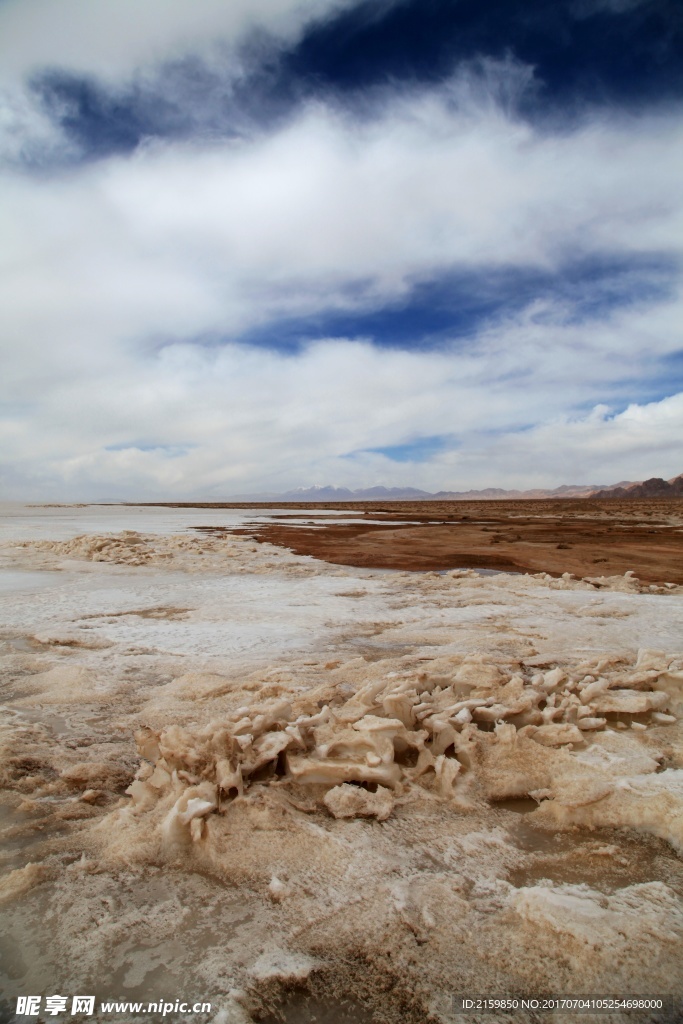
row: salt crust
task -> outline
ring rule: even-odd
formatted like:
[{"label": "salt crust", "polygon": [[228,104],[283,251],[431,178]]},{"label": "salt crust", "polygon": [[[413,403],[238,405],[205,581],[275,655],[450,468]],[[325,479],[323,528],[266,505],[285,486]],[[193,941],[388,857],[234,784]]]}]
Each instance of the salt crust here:
[{"label": "salt crust", "polygon": [[[680,989],[683,921],[674,868],[668,881],[634,878],[615,892],[545,878],[523,885],[508,882],[508,871],[528,862],[510,839],[509,815],[496,802],[530,797],[539,807],[523,820],[539,831],[636,828],[683,850],[683,762],[678,720],[683,712],[683,663],[679,656],[655,650],[560,660],[533,652],[521,639],[515,656],[435,651],[421,663],[395,656],[376,663],[313,663],[305,687],[271,680],[241,690],[228,676],[194,667],[146,694],[147,717],[166,721],[136,729],[139,766],[124,798],[118,796],[131,777],[124,743],[110,737],[67,756],[48,746],[43,726],[10,726],[5,792],[18,795],[30,815],[53,809],[55,818],[74,825],[83,856],[65,867],[50,857],[4,874],[0,889],[17,935],[30,905],[50,892],[51,905],[77,916],[64,932],[71,962],[92,963],[141,920],[114,910],[101,936],[82,924],[121,900],[118,877],[130,888],[147,884],[161,866],[160,879],[209,877],[239,887],[254,922],[195,958],[193,971],[225,993],[215,1021],[247,1021],[256,995],[294,985],[315,986],[317,976],[380,1001],[386,1020],[448,1020],[443,995],[457,987],[492,991],[509,984],[530,991],[641,985],[661,991]],[[25,546],[31,557],[99,560],[132,567],[180,562],[189,573],[226,556],[241,571],[272,572],[273,552],[250,556],[244,541],[160,539],[131,535]],[[49,664],[26,674],[16,708],[74,709],[93,696],[92,671],[84,664]],[[634,577],[581,581],[540,575],[528,583],[538,589],[642,593]],[[485,583],[466,571],[405,583],[408,599],[419,588],[473,585],[488,601],[506,582]],[[165,903],[149,911],[150,945],[178,925]],[[587,844],[583,857],[617,862],[622,855],[617,845]],[[380,998],[381,979],[391,977],[403,1001],[400,1013]],[[285,556],[281,572],[295,575],[315,572],[308,562]],[[97,642],[75,658],[107,658]],[[100,682],[94,692],[111,701],[116,690]]]},{"label": "salt crust", "polygon": [[[135,738],[145,760],[129,792],[131,802],[104,819],[109,856],[138,854],[155,862],[190,865],[232,879],[236,860],[225,852],[232,843],[244,844],[245,830],[280,831],[280,862],[288,865],[288,881],[272,876],[267,894],[295,921],[307,890],[291,859],[316,848],[315,865],[329,879],[329,858],[335,856],[324,833],[307,830],[302,818],[327,813],[336,819],[369,818],[382,822],[411,814],[413,809],[430,807],[428,833],[435,840],[434,814],[475,817],[493,802],[529,796],[540,804],[532,818],[550,827],[634,828],[665,839],[677,850],[683,849],[683,770],[671,768],[660,771],[662,756],[657,744],[644,747],[632,730],[614,731],[614,720],[601,719],[599,728],[585,732],[576,726],[584,714],[596,719],[591,694],[630,693],[659,698],[648,706],[669,707],[669,693],[656,689],[662,679],[676,684],[682,675],[667,656],[642,650],[635,664],[578,664],[575,669],[523,670],[512,674],[479,656],[454,659],[450,683],[441,675],[376,680],[345,699],[302,714],[284,701],[257,702],[196,731],[174,726],[164,730],[141,730]],[[449,911],[465,922],[475,906],[480,914],[493,914],[533,959],[549,941],[582,978],[608,979],[607,965],[619,957],[633,979],[640,976],[636,953],[646,941],[671,975],[671,958],[683,952],[683,908],[679,897],[662,881],[635,883],[609,896],[587,885],[539,884],[513,888],[503,881],[493,865],[507,846],[495,833],[483,832],[461,842],[460,865],[478,862],[478,876],[465,906],[460,891],[417,883],[384,881],[397,915],[417,943],[439,949],[446,936],[462,942],[462,932],[438,912],[439,901],[456,901]],[[313,917],[292,929],[294,944],[316,930],[321,904]],[[538,960],[524,968],[530,977],[542,977]],[[661,726],[649,720],[642,725],[661,739]],[[360,899],[377,900],[367,894],[367,864]],[[292,972],[283,966],[279,981],[289,985]],[[378,880],[386,877],[386,862],[375,867]],[[501,953],[501,935],[487,939]],[[347,895],[343,914],[354,917]],[[640,689],[628,690],[635,678]]]},{"label": "salt crust", "polygon": [[[275,699],[240,709],[195,731],[175,724],[165,730],[140,729],[135,738],[143,763],[129,789],[130,806],[118,813],[124,818],[154,812],[165,843],[199,842],[205,835],[206,818],[222,814],[231,800],[243,798],[254,784],[299,792],[309,790],[315,806],[341,818],[360,816],[387,820],[396,802],[410,797],[417,787],[461,810],[475,805],[477,800],[532,796],[541,804],[538,814],[557,823],[639,827],[665,839],[683,851],[683,772],[670,768],[656,775],[660,762],[650,754],[632,760],[633,740],[626,744],[607,724],[606,712],[627,716],[670,707],[669,693],[656,688],[662,678],[670,684],[683,684],[683,671],[671,669],[672,658],[641,650],[637,663],[593,677],[582,665],[571,676],[561,669],[509,675],[480,657],[464,658],[449,682],[426,678],[381,679],[358,689],[350,698],[297,715],[290,702]],[[592,751],[588,760],[573,752]],[[637,774],[624,774],[634,766]]]}]

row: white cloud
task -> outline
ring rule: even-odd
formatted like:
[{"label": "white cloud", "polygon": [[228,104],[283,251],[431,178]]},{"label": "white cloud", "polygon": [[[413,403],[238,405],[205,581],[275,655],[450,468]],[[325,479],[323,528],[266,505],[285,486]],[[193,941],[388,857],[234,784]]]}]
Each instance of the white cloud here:
[{"label": "white cloud", "polygon": [[221,46],[234,44],[252,30],[264,30],[286,43],[294,41],[305,23],[325,17],[349,4],[351,0],[144,0],[143,4],[135,0],[47,0],[4,0],[0,5],[0,54],[4,78],[29,75],[45,67],[65,67],[77,72],[101,75],[115,79],[128,76],[141,66],[174,59],[193,51],[209,51]]},{"label": "white cloud", "polygon": [[[409,483],[431,489],[483,486],[555,485],[568,480],[605,482],[660,473],[670,477],[680,470],[680,438],[683,427],[683,395],[644,405],[633,405],[614,417],[603,407],[582,417],[561,413],[585,395],[586,383],[535,370],[525,351],[519,357],[528,378],[491,389],[491,365],[484,351],[460,357],[453,351],[424,353],[380,350],[366,342],[328,340],[313,345],[296,357],[231,345],[214,350],[179,344],[143,358],[133,352],[120,356],[108,369],[83,367],[53,385],[43,379],[44,392],[27,415],[21,408],[6,420],[0,448],[12,455],[7,462],[15,496],[50,494],[81,497],[197,495],[213,496],[328,481],[355,486]],[[401,464],[363,449],[387,446],[434,434],[452,435],[459,446],[420,465]],[[559,330],[547,338],[560,350],[571,351],[573,338]],[[612,324],[615,337],[630,329],[627,319]]]},{"label": "white cloud", "polygon": [[622,413],[614,414],[605,406],[597,406],[583,417],[559,417],[520,434],[502,435],[493,443],[470,452],[469,459],[484,458],[491,479],[506,479],[506,466],[522,464],[534,469],[526,475],[531,485],[561,478],[563,482],[611,484],[623,479],[639,480],[661,475],[668,479],[683,472],[680,439],[683,434],[683,392],[646,404],[631,403]]},{"label": "white cloud", "polygon": [[[680,471],[673,439],[681,437],[681,398],[634,406],[616,416],[577,416],[577,409],[641,396],[640,378],[655,372],[659,360],[679,350],[683,305],[677,294],[646,309],[634,304],[577,324],[563,300],[551,298],[433,352],[380,350],[366,340],[324,339],[291,356],[232,343],[239,333],[290,315],[322,314],[330,308],[397,299],[415,279],[427,280],[454,268],[473,273],[503,267],[560,269],[570,257],[680,256],[683,236],[683,136],[679,109],[610,121],[597,113],[569,132],[547,133],[507,114],[503,98],[523,86],[529,70],[509,62],[464,68],[440,88],[374,97],[374,113],[362,119],[321,104],[307,106],[285,126],[261,137],[208,146],[164,144],[48,177],[5,172],[0,182],[0,237],[3,379],[7,411],[0,424],[7,493],[37,497],[208,495],[330,481],[350,485],[411,483],[431,489],[598,480]],[[442,433],[458,444],[420,466],[407,466],[365,451]],[[191,344],[193,337],[224,336],[222,346]],[[232,5],[206,3],[216,17]],[[18,5],[0,5],[1,23]]]},{"label": "white cloud", "polygon": [[679,246],[683,231],[683,205],[675,188],[683,169],[683,134],[679,117],[645,117],[613,126],[598,119],[567,135],[547,136],[484,107],[474,114],[451,106],[451,94],[446,90],[389,105],[380,117],[362,125],[323,106],[312,107],[287,128],[260,142],[235,143],[206,150],[154,148],[123,164],[110,166],[99,183],[101,201],[131,226],[141,243],[163,243],[168,251],[186,252],[198,239],[219,265],[239,261],[243,276],[278,283],[313,275],[335,279],[370,275],[392,287],[405,276],[452,263],[557,265],[569,251],[657,251]]},{"label": "white cloud", "polygon": [[157,145],[126,159],[117,158],[47,181],[6,174],[3,181],[3,235],[0,244],[10,272],[5,278],[3,306],[10,334],[44,348],[48,336],[76,345],[138,342],[151,335],[239,332],[278,316],[318,312],[322,305],[349,305],[352,284],[362,282],[372,296],[399,295],[409,281],[455,267],[530,266],[558,268],[568,255],[679,252],[683,233],[683,202],[678,184],[683,176],[683,134],[679,115],[641,117],[613,125],[597,119],[569,134],[548,136],[485,106],[477,114],[453,104],[452,88],[387,103],[380,116],[361,124],[324,106],[309,107],[290,125],[266,138],[210,146]]}]

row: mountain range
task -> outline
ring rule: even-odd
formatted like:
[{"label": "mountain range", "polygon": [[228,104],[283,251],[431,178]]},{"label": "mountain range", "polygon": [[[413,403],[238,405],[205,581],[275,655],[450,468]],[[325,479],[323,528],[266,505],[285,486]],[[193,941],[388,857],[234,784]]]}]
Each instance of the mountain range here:
[{"label": "mountain range", "polygon": [[660,478],[651,478],[645,481],[622,481],[613,485],[565,485],[552,489],[508,490],[493,487],[480,490],[430,492],[410,487],[397,487],[389,488],[382,486],[354,490],[330,485],[319,485],[291,490],[281,493],[267,493],[232,496],[231,501],[292,502],[400,501],[459,500],[488,500],[596,498],[601,499],[613,498],[628,499],[683,497],[683,474],[668,480]]},{"label": "mountain range", "polygon": [[591,497],[599,499],[608,498],[630,498],[634,499],[647,498],[664,498],[683,497],[683,474],[667,481],[661,478],[651,478],[643,482],[628,484],[621,484],[594,492]]}]

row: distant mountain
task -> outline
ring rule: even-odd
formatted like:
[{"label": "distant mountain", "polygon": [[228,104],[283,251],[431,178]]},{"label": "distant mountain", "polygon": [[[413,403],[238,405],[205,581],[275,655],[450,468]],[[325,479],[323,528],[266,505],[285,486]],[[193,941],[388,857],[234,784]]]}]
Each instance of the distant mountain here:
[{"label": "distant mountain", "polygon": [[382,486],[354,490],[330,485],[317,485],[299,488],[281,493],[272,492],[257,494],[232,496],[231,501],[277,502],[290,503],[295,502],[308,503],[315,502],[334,503],[368,501],[509,500],[532,500],[586,498],[624,498],[683,497],[683,474],[669,481],[658,478],[653,478],[644,482],[622,481],[614,485],[563,485],[553,489],[507,490],[500,488],[488,488],[479,490],[430,492],[410,487],[399,487],[389,488]]},{"label": "distant mountain", "polygon": [[683,497],[683,474],[668,481],[661,478],[651,478],[643,482],[617,485],[594,492],[591,497],[599,499],[614,498],[626,499]]},{"label": "distant mountain", "polygon": [[586,497],[590,496],[599,485],[563,485],[554,489],[506,490],[499,488],[489,488],[481,490],[471,490],[463,492],[439,492],[431,496],[433,499],[448,500],[495,500],[528,499],[540,499]]},{"label": "distant mountain", "polygon": [[289,501],[349,501],[372,500],[423,500],[435,497],[430,492],[410,487],[405,488],[377,486],[365,489],[353,490],[328,485],[324,486],[316,485],[308,488],[298,488],[277,497]]},{"label": "distant mountain", "polygon": [[564,485],[552,490],[537,489],[524,491],[489,488],[481,490],[429,492],[411,487],[399,487],[389,488],[382,486],[354,490],[330,485],[317,485],[290,490],[283,493],[267,492],[252,494],[235,495],[230,500],[234,501],[275,502],[281,501],[287,503],[295,502],[308,503],[313,502],[386,501],[485,500],[537,499],[587,497],[602,485]]}]

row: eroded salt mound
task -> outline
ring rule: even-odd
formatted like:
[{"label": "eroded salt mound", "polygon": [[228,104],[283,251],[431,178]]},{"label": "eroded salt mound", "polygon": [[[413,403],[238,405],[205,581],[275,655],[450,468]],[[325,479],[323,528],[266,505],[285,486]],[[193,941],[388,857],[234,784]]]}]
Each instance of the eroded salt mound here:
[{"label": "eroded salt mound", "polygon": [[683,686],[683,671],[669,658],[644,651],[630,668],[608,658],[590,666],[586,663],[571,676],[563,669],[507,675],[497,666],[476,658],[463,660],[449,681],[442,677],[380,678],[350,696],[296,713],[290,701],[275,699],[240,708],[199,728],[140,729],[135,737],[143,763],[129,789],[130,805],[116,813],[124,819],[153,813],[162,843],[201,842],[209,819],[219,817],[231,801],[243,799],[254,787],[275,786],[339,818],[362,816],[385,820],[396,806],[418,792],[464,810],[485,801],[528,796],[540,803],[538,817],[556,826],[576,823],[644,828],[683,851],[683,771],[673,768],[660,772],[663,756],[654,744],[643,747],[640,734],[654,731],[660,741],[666,726],[676,722],[677,693]]}]

